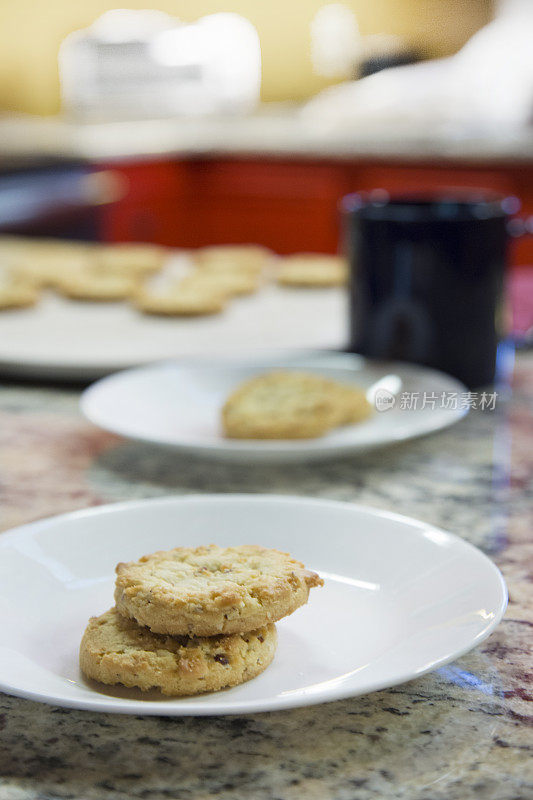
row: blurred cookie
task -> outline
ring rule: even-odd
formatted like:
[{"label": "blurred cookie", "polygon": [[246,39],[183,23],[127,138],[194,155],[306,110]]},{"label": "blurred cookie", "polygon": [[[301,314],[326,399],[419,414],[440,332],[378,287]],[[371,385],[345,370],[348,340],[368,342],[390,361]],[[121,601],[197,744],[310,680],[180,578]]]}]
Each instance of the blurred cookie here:
[{"label": "blurred cookie", "polygon": [[39,292],[34,283],[18,276],[10,270],[0,266],[0,310],[22,308],[34,306],[39,298]]},{"label": "blurred cookie", "polygon": [[21,277],[34,282],[41,287],[55,287],[64,277],[90,268],[91,264],[91,258],[90,251],[85,246],[48,244],[34,244],[22,249],[12,259],[13,268]]},{"label": "blurred cookie", "polygon": [[215,271],[239,270],[259,274],[265,266],[271,255],[267,249],[256,245],[222,245],[218,246],[200,248],[192,253],[198,267]]},{"label": "blurred cookie", "polygon": [[205,286],[183,286],[179,284],[164,290],[155,290],[148,288],[142,288],[135,293],[133,300],[135,307],[144,313],[169,316],[200,316],[220,313],[224,310],[227,300],[227,293],[215,287]]},{"label": "blurred cookie", "polygon": [[179,285],[179,289],[193,289],[219,292],[227,297],[251,294],[257,290],[259,285],[259,280],[257,275],[252,272],[236,270],[223,270],[217,271],[197,269],[182,280]]},{"label": "blurred cookie", "polygon": [[71,299],[98,302],[111,302],[129,299],[137,288],[137,282],[133,277],[109,274],[101,274],[89,269],[73,270],[56,278],[54,285],[58,292]]},{"label": "blurred cookie", "polygon": [[12,263],[13,259],[20,253],[28,250],[29,244],[32,240],[26,237],[2,234],[0,237],[0,259],[2,263]]},{"label": "blurred cookie", "polygon": [[304,565],[286,553],[253,545],[226,547],[211,545],[193,548],[181,547],[148,555],[134,562],[118,564],[115,595],[117,610],[125,616],[133,618],[141,625],[145,625],[155,632],[176,635],[212,636],[220,634],[242,633],[279,620],[307,602],[310,589],[323,583],[317,574],[306,570]]},{"label": "blurred cookie", "polygon": [[346,260],[339,256],[333,256],[314,254],[299,254],[283,258],[279,264],[277,272],[277,280],[279,284],[292,287],[300,287],[319,288],[346,285],[348,275],[348,266]]},{"label": "blurred cookie", "polygon": [[166,695],[183,696],[216,691],[245,682],[259,675],[271,662],[275,653],[277,638],[275,626],[270,624],[248,633],[196,638],[185,636],[158,635],[121,616],[114,608],[99,616],[91,618],[83,636],[80,648],[80,668],[86,676],[106,684],[122,684],[129,687],[138,687],[144,691],[156,688]]},{"label": "blurred cookie", "polygon": [[108,274],[143,277],[158,272],[163,266],[167,257],[167,253],[164,247],[150,244],[124,243],[125,244],[102,245],[97,248],[95,254],[96,269]]},{"label": "blurred cookie", "polygon": [[253,378],[239,386],[228,398],[222,409],[222,422],[225,435],[231,438],[274,439],[301,439],[318,437],[339,426],[360,421],[370,414],[371,409],[363,390],[326,379],[318,375],[296,372],[274,371]]}]

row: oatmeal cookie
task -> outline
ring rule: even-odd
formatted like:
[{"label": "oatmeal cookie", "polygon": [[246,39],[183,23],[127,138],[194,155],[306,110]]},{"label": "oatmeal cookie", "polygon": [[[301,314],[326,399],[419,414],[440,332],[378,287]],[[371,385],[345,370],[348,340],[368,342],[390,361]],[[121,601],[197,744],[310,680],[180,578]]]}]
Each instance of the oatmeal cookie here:
[{"label": "oatmeal cookie", "polygon": [[142,557],[139,561],[118,564],[115,595],[117,610],[126,617],[130,617],[155,632],[176,635],[209,636],[250,631],[288,615],[307,602],[310,589],[323,583],[317,574],[306,569],[303,564],[282,552],[253,545],[221,548],[215,545],[193,548],[179,547],[169,551],[162,551]]},{"label": "oatmeal cookie", "polygon": [[99,616],[91,618],[83,636],[80,648],[80,668],[86,676],[106,684],[122,684],[129,687],[137,687],[144,691],[156,688],[166,695],[183,696],[216,691],[245,682],[259,675],[271,662],[274,656],[277,641],[275,625],[271,624],[247,633],[207,637],[169,636],[155,634],[119,614],[114,608]]}]

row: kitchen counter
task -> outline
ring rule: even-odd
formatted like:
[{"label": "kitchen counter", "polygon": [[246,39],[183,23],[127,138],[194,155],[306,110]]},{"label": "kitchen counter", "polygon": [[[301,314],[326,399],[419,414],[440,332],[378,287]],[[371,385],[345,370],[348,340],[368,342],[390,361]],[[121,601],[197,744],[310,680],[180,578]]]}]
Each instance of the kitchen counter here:
[{"label": "kitchen counter", "polygon": [[225,156],[259,156],[362,160],[381,159],[415,162],[432,160],[475,163],[533,163],[533,138],[530,130],[503,126],[493,130],[469,128],[459,125],[410,123],[405,119],[389,124],[376,124],[362,120],[356,125],[336,125],[328,120],[305,120],[295,108],[274,106],[246,118],[178,119],[80,123],[61,117],[0,116],[0,162],[46,159],[67,159],[92,162],[128,159],[216,157]]},{"label": "kitchen counter", "polygon": [[125,441],[96,429],[79,416],[77,390],[5,384],[0,390],[0,494],[3,528],[64,511],[112,501],[169,494],[240,491],[297,494],[359,502],[421,518],[455,532],[482,548],[502,569],[510,590],[510,606],[498,630],[477,649],[444,668],[399,687],[346,701],[290,711],[226,718],[157,718],[125,717],[56,708],[0,694],[0,800],[168,798],[239,800],[329,800],[530,800],[533,796],[532,678],[531,639],[533,616],[531,604],[533,449],[533,355],[518,357],[512,398],[500,396],[494,412],[474,411],[449,431],[362,457],[316,465],[281,467],[216,465]]}]

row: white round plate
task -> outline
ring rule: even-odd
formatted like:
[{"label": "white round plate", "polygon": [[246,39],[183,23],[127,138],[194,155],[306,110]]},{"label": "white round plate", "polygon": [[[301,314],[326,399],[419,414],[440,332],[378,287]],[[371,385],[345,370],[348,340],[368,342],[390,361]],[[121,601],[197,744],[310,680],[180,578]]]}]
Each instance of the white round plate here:
[{"label": "white round plate", "polygon": [[48,292],[35,308],[0,312],[0,372],[23,377],[75,380],[92,380],[119,370],[170,358],[188,359],[211,358],[218,356],[243,356],[275,350],[291,351],[306,348],[340,348],[346,344],[346,298],[344,289],[292,290],[269,284],[253,295],[234,299],[221,314],[194,318],[156,317],[140,313],[127,303],[75,302]]},{"label": "white round plate", "polygon": [[[239,714],[308,705],[362,694],[410,680],[455,658],[479,644],[496,627],[506,607],[506,589],[500,572],[484,554],[458,537],[409,518],[351,504],[301,498],[257,495],[211,495],[167,498],[118,504],[69,514],[26,525],[0,536],[0,607],[2,611],[2,635],[0,647],[0,691],[61,706],[109,712],[155,715]],[[223,546],[253,543],[288,551],[324,577],[325,587],[312,590],[308,605],[278,623],[279,644],[275,659],[262,675],[243,685],[217,693],[183,699],[118,687],[109,687],[84,680],[78,668],[78,646],[89,616],[100,614],[112,605],[115,564],[155,550],[214,542]]]},{"label": "white round plate", "polygon": [[[457,400],[466,387],[450,376],[422,367],[407,364],[373,362],[350,354],[331,353],[290,358],[256,360],[254,364],[228,362],[216,365],[165,363],[122,372],[102,379],[84,392],[81,399],[81,408],[87,418],[100,427],[126,437],[224,461],[258,462],[273,461],[311,461],[369,450],[436,431],[454,423],[467,413],[467,409],[442,407],[442,397],[454,394]],[[394,407],[374,414],[362,423],[339,428],[324,436],[309,440],[239,440],[224,438],[220,422],[220,411],[226,398],[238,384],[256,374],[279,368],[301,369],[369,389],[381,381],[395,390]],[[404,392],[416,395],[416,408],[409,409],[401,407]]]}]

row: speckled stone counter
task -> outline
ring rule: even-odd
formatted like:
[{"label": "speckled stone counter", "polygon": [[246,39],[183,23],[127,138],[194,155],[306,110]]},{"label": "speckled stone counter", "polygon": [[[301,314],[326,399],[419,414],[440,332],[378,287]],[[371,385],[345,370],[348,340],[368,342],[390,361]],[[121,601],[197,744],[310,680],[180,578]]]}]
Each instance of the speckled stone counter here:
[{"label": "speckled stone counter", "polygon": [[8,385],[0,387],[0,474],[1,528],[5,528],[48,515],[103,502],[175,493],[230,492],[277,492],[355,501],[412,515],[452,530],[484,549],[501,567],[510,589],[510,607],[498,630],[476,650],[447,667],[397,688],[346,701],[296,710],[243,717],[170,719],[114,716],[54,708],[0,694],[0,800],[171,798],[192,800],[256,798],[260,800],[386,800],[393,797],[408,800],[531,800],[533,796],[533,662],[531,656],[533,613],[531,606],[533,442],[533,356],[518,359],[512,398],[500,398],[495,412],[474,412],[449,431],[361,458],[309,466],[261,467],[215,465],[124,441],[93,428],[79,415],[77,390]]}]

